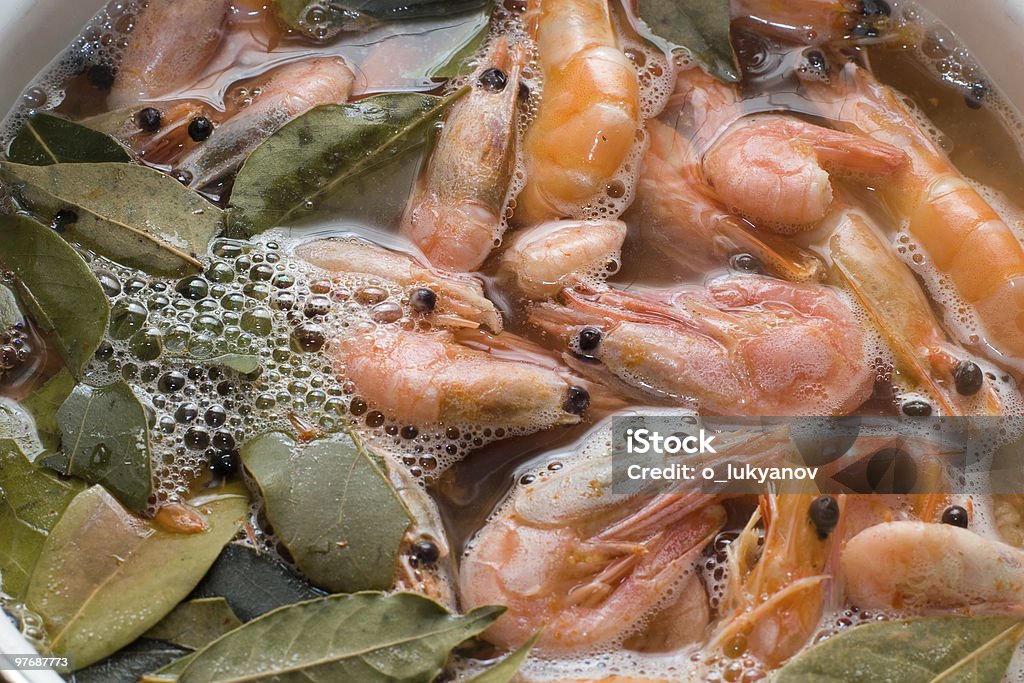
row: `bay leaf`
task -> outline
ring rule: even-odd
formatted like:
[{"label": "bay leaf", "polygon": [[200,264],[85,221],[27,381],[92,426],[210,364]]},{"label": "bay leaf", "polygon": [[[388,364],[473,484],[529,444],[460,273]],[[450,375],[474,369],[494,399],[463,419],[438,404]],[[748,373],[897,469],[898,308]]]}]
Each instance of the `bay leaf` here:
[{"label": "bay leaf", "polygon": [[276,681],[281,683],[306,682],[311,680],[422,683],[433,681],[441,672],[452,648],[485,630],[505,609],[500,607],[481,607],[465,615],[453,615],[435,602],[413,593],[384,594],[364,593],[333,595],[282,608],[249,622],[198,652],[179,677],[181,683],[218,683],[230,681]]},{"label": "bay leaf", "polygon": [[68,679],[69,683],[136,683],[146,674],[180,660],[189,653],[186,649],[166,642],[144,638],[140,638],[106,659],[75,672]]},{"label": "bay leaf", "polygon": [[33,417],[21,404],[0,397],[0,440],[12,440],[29,461],[33,461],[46,451],[37,434]]},{"label": "bay leaf", "polygon": [[77,495],[48,536],[29,582],[25,605],[42,617],[51,655],[69,657],[75,668],[83,668],[119,650],[151,628],[189,594],[215,560],[223,547],[235,534],[248,513],[248,495],[242,485],[230,485],[188,501],[203,515],[208,528],[197,534],[174,534],[154,527],[128,512],[102,486],[94,486]]},{"label": "bay leaf", "polygon": [[13,440],[0,440],[0,530],[0,582],[3,592],[18,598],[22,596],[47,536],[69,503],[84,487],[77,480],[63,480],[34,466],[25,456]]},{"label": "bay leaf", "polygon": [[0,178],[13,186],[17,195],[29,210],[47,220],[62,210],[75,212],[77,220],[64,226],[64,235],[68,240],[80,243],[120,263],[158,275],[177,276],[200,272],[203,266],[197,257],[206,252],[209,243],[223,228],[223,212],[200,195],[163,173],[135,164],[111,163],[85,163],[33,166],[3,162],[0,166]]},{"label": "bay leaf", "polygon": [[29,395],[22,400],[21,404],[33,417],[37,435],[44,448],[50,451],[56,451],[60,448],[61,434],[57,419],[57,412],[74,389],[77,383],[69,371],[64,368]]},{"label": "bay leaf", "polygon": [[234,234],[250,236],[309,216],[323,198],[328,197],[347,181],[393,158],[422,141],[449,105],[464,93],[464,89],[444,98],[414,93],[400,93],[374,96],[349,104],[320,106],[288,123],[254,150],[239,172],[234,185],[228,217],[229,230]]},{"label": "bay leaf", "polygon": [[164,641],[192,650],[198,650],[242,624],[224,597],[214,597],[190,600],[181,603],[155,626],[144,634],[146,638]]},{"label": "bay leaf", "polygon": [[61,163],[73,163],[128,162],[132,157],[117,141],[103,133],[54,115],[40,112],[30,118],[12,140],[7,151],[7,159],[16,163],[40,166]]},{"label": "bay leaf", "polygon": [[[490,32],[490,17],[492,9],[489,2],[486,6],[482,7],[478,14],[472,17],[473,25],[467,39],[463,44],[455,46],[446,62],[439,67],[431,71],[429,75],[434,78],[452,78],[470,73],[474,67],[470,64],[470,59],[479,52]],[[411,77],[416,74],[406,74]]]},{"label": "bay leaf", "polygon": [[935,683],[941,682],[1001,683],[1018,642],[1024,634],[1024,623],[1015,618],[954,616],[950,617],[928,617],[899,621],[874,622],[849,629],[801,653],[781,669],[774,679],[775,683],[885,683]]},{"label": "bay leaf", "polygon": [[0,265],[14,273],[19,299],[36,324],[49,336],[72,375],[79,377],[103,338],[109,320],[109,304],[98,282],[78,253],[52,230],[26,218],[18,216],[0,216]]},{"label": "bay leaf", "polygon": [[650,30],[650,34],[646,36],[665,50],[681,47],[687,49],[707,72],[721,80],[730,83],[739,81],[740,69],[730,41],[730,0],[639,0],[638,15]]},{"label": "bay leaf", "polygon": [[166,664],[158,669],[152,671],[142,676],[137,683],[171,683],[178,680],[181,673],[195,657],[196,652],[192,652]]},{"label": "bay leaf", "polygon": [[191,599],[210,597],[223,597],[238,617],[244,622],[283,606],[322,596],[321,592],[280,562],[261,554],[251,547],[240,543],[231,543],[226,547],[203,579],[190,596]]},{"label": "bay leaf", "polygon": [[0,332],[10,328],[24,319],[14,293],[6,286],[0,283]]},{"label": "bay leaf", "polygon": [[540,637],[539,631],[526,643],[505,657],[493,666],[467,680],[466,683],[510,683],[516,676],[522,664],[526,659],[530,651]]},{"label": "bay leaf", "polygon": [[241,450],[242,462],[255,480],[263,496],[267,519],[301,571],[315,584],[333,592],[350,592],[391,588],[403,537],[413,519],[374,456],[365,450],[360,442],[346,433],[300,445],[283,433],[268,433],[248,442]]},{"label": "bay leaf", "polygon": [[64,474],[78,477],[86,481],[103,485],[129,509],[142,511],[147,504],[152,488],[151,457],[148,417],[146,410],[130,386],[122,381],[114,384],[98,388],[83,384],[78,385],[57,412],[57,423],[61,432],[62,450],[43,459],[41,463]]},{"label": "bay leaf", "polygon": [[200,360],[203,364],[223,367],[244,374],[248,374],[254,372],[260,368],[261,364],[261,359],[259,355],[252,354],[225,353],[211,358]]},{"label": "bay leaf", "polygon": [[[365,32],[384,22],[449,16],[488,7],[489,0],[273,0],[273,7],[279,19],[288,27],[316,40],[331,40],[341,32]],[[317,16],[316,21],[309,21],[310,16]]]}]

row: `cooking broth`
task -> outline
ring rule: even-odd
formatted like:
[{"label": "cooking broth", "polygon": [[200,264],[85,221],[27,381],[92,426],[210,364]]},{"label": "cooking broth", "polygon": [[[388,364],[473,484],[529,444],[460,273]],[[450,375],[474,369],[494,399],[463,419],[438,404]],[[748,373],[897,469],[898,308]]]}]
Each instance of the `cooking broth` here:
[{"label": "cooking broth", "polygon": [[[95,386],[128,381],[150,409],[154,487],[145,515],[188,498],[219,480],[210,470],[211,460],[266,432],[291,432],[310,440],[350,428],[433,497],[445,526],[428,532],[447,538],[454,557],[463,557],[476,535],[514,494],[575,457],[600,420],[622,409],[643,407],[642,398],[590,394],[590,405],[582,423],[554,426],[546,414],[531,423],[503,427],[469,422],[418,424],[376,406],[328,353],[339,341],[383,326],[424,333],[433,326],[413,309],[408,288],[379,276],[327,272],[303,260],[295,251],[310,240],[331,238],[368,243],[424,261],[421,251],[398,232],[405,206],[428,162],[436,133],[363,186],[353,179],[355,196],[381,179],[372,206],[349,197],[333,206],[309,206],[309,217],[245,240],[219,236],[201,256],[203,275],[183,278],[156,277],[79,246],[111,305],[111,328],[84,375]],[[341,56],[355,73],[351,102],[381,93],[416,92],[450,95],[470,81],[466,74],[449,79],[432,75],[470,47],[477,51],[467,62],[481,64],[496,41],[506,38],[533,51],[521,78],[518,135],[521,144],[543,100],[544,84],[538,57],[516,6],[498,6],[484,41],[475,43],[482,27],[466,14],[384,23],[319,43],[284,30],[263,2],[237,0],[225,42],[189,85],[145,104],[167,108],[180,99],[198,103],[216,121],[258,97],[258,77],[283,64],[312,57]],[[1023,235],[1024,151],[1018,115],[948,30],[915,5],[894,2],[891,34],[848,50],[883,82],[905,94],[937,144],[1019,236]],[[106,89],[142,8],[137,2],[111,2],[53,66],[37,78],[4,123],[4,149],[33,113],[45,110],[86,124],[104,122]],[[698,670],[710,680],[755,681],[769,673],[762,663],[742,652],[732,659],[691,646],[668,654],[642,654],[628,647],[642,623],[625,637],[579,655],[530,657],[522,670],[534,681],[617,673],[684,680]],[[952,293],[929,302],[982,369],[1008,415],[1024,414],[1013,376],[1021,360],[1004,357],[987,344],[973,315],[927,263],[872,181],[851,176],[841,186],[895,237],[901,255],[920,279]],[[782,110],[815,122],[825,120],[795,75],[817,48],[788,44],[742,22],[732,37],[745,74],[740,106],[745,115]],[[620,258],[589,277],[637,293],[656,286],[701,285],[717,276],[740,272],[771,273],[769,265],[740,250],[716,267],[689,269],[659,252],[647,236],[653,228],[626,215],[630,234]],[[676,70],[695,68],[689,56],[667,56],[637,34],[625,8],[614,2],[614,26],[639,78],[641,113],[683,130],[684,109],[671,100]],[[854,414],[896,416],[909,401],[941,402],[896,368],[898,361],[854,294],[843,289],[838,296],[865,329],[866,356],[875,375],[874,388]],[[23,327],[0,334],[0,396],[15,404],[38,390],[61,368],[60,356],[30,319]],[[500,247],[476,274],[510,331],[532,346],[492,351],[499,357],[538,357],[558,365],[565,349],[560,340],[528,322],[534,304],[508,290],[500,277]],[[725,546],[741,534],[757,505],[748,495],[726,502],[727,521],[694,568],[709,591],[712,611],[720,608],[730,569]],[[622,216],[633,201],[649,138],[641,131],[604,195],[577,207],[573,217],[599,220]],[[862,610],[846,603],[824,615],[812,644],[861,623],[904,616],[895,611]],[[296,564],[268,522],[257,496],[242,540],[289,564]],[[180,154],[202,143],[182,137],[138,160],[173,175]],[[822,228],[792,236],[790,242],[829,265],[830,230]],[[501,229],[514,222],[515,197],[527,182],[523,144],[519,145]],[[972,528],[997,535],[988,504],[980,494],[974,500]],[[233,179],[231,173],[200,190],[214,202],[228,207]],[[256,369],[231,369],[215,362],[226,353],[258,358]],[[705,152],[724,131],[698,128],[689,141]],[[462,673],[477,671],[482,648],[456,660]],[[47,639],[30,616],[22,629],[45,647]],[[670,591],[650,612],[659,612],[675,595]],[[141,133],[130,138],[146,149]],[[8,611],[23,609],[10,599]]]}]

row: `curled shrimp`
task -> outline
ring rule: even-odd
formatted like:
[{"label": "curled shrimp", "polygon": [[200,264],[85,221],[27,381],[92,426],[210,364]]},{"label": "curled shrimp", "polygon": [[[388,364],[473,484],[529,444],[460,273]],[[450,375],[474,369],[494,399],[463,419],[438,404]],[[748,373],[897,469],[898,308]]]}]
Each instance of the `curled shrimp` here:
[{"label": "curled shrimp", "polygon": [[647,123],[647,134],[650,141],[637,184],[635,200],[625,218],[644,241],[693,273],[725,265],[734,256],[745,254],[753,255],[768,270],[794,282],[818,279],[822,265],[816,256],[772,235],[759,234],[753,224],[727,210],[705,179],[702,168],[703,152],[715,137],[739,115],[739,95],[734,88],[721,83],[695,67],[679,73],[675,92],[664,115]]},{"label": "curled shrimp", "polygon": [[521,224],[532,225],[548,219],[574,216],[582,205],[602,193],[635,144],[640,122],[638,77],[635,69],[620,48],[612,25],[608,0],[532,0],[531,12],[536,18],[538,47],[544,82],[540,108],[525,138],[527,184],[517,199],[516,218]]},{"label": "curled shrimp", "polygon": [[790,233],[814,228],[827,214],[832,204],[833,196],[830,173],[848,173],[875,179],[891,175],[905,162],[906,156],[899,149],[864,136],[829,129],[787,116],[770,114],[748,117],[734,124],[710,149],[704,159],[704,173],[719,196],[729,207],[762,227],[781,233]]},{"label": "curled shrimp", "polygon": [[969,612],[1017,615],[1024,613],[1024,551],[957,526],[911,521],[894,521],[869,527],[847,542],[841,556],[841,566],[847,595],[852,603],[862,608],[879,609],[907,609],[917,611],[964,610]]},{"label": "curled shrimp", "polygon": [[[555,425],[578,423],[590,402],[588,391],[577,383],[568,371],[555,365],[539,350],[506,334],[496,337],[493,349],[487,346],[487,336],[469,345],[450,332],[414,332],[381,326],[369,333],[352,335],[331,345],[329,350],[338,372],[354,384],[363,399],[389,416],[422,429],[457,425],[534,431]],[[514,353],[506,353],[502,346],[519,346]]]},{"label": "curled shrimp", "polygon": [[949,342],[918,282],[909,267],[897,258],[891,247],[883,242],[870,218],[860,211],[844,207],[828,220],[832,235],[829,242],[833,267],[858,298],[897,358],[897,369],[914,384],[925,389],[944,415],[1001,414],[1003,402],[987,380],[978,388],[963,389],[974,392],[966,395],[957,390],[954,375],[961,363],[977,363],[965,352]]},{"label": "curled shrimp", "polygon": [[313,265],[336,275],[373,276],[393,283],[407,290],[407,297],[413,310],[433,324],[445,327],[471,327],[484,326],[497,333],[502,329],[501,314],[484,294],[480,282],[472,277],[440,271],[421,264],[410,255],[394,252],[366,241],[355,238],[318,240],[300,245],[295,251],[298,256]]},{"label": "curled shrimp", "polygon": [[[1000,216],[962,176],[926,134],[895,92],[875,80],[866,70],[850,62],[831,76],[828,83],[810,79],[803,84],[808,98],[823,115],[906,152],[909,162],[878,188],[892,212],[905,221],[907,233],[921,246],[939,276],[949,282],[957,295],[973,307],[983,332],[982,339],[1010,363],[1024,352],[1024,248]],[[936,296],[941,294],[934,282],[928,284]]]},{"label": "curled shrimp", "polygon": [[191,150],[178,162],[176,172],[187,175],[192,186],[201,188],[237,169],[254,148],[289,121],[320,105],[344,103],[352,93],[354,74],[340,57],[316,57],[286,64],[276,68],[252,82],[242,84],[252,95],[240,102],[240,106],[218,125],[206,140],[195,143]]},{"label": "curled shrimp", "polygon": [[734,22],[752,25],[756,30],[788,41],[811,44],[833,43],[848,39],[879,38],[888,26],[892,9],[886,0],[803,0],[797,3],[790,0],[731,0],[730,7]]},{"label": "curled shrimp", "polygon": [[[634,391],[675,403],[694,404],[703,412],[712,414],[775,415],[844,414],[854,409],[870,395],[874,374],[868,366],[860,323],[834,292],[825,286],[796,284],[753,276],[733,276],[713,281],[709,286],[635,292],[609,290],[586,293],[568,290],[562,293],[563,303],[548,302],[534,306],[529,321],[561,339],[572,352],[598,362],[613,378]],[[581,363],[581,373],[595,366]]]},{"label": "curled shrimp", "polygon": [[[730,581],[725,598],[729,612],[712,639],[712,646],[729,649],[731,656],[752,655],[768,668],[776,668],[804,647],[818,626],[827,597],[826,591],[830,578],[836,534],[832,528],[825,534],[812,521],[810,510],[819,497],[816,493],[763,494],[759,511],[730,548]],[[833,522],[841,520],[844,496],[831,499],[837,515]],[[755,525],[759,520],[764,522],[764,540],[759,549]]]},{"label": "curled shrimp", "polygon": [[424,253],[433,265],[453,271],[471,271],[480,267],[502,235],[502,219],[514,165],[517,118],[518,84],[526,53],[522,46],[510,47],[505,37],[497,41],[472,78],[472,87],[469,93],[453,106],[424,176],[403,221],[403,231]]},{"label": "curled shrimp", "polygon": [[498,275],[529,298],[538,300],[551,297],[588,275],[614,272],[621,257],[621,248],[627,233],[626,223],[616,220],[597,221],[550,221],[516,234],[510,247],[503,253]]},{"label": "curled shrimp", "polygon": [[155,99],[174,92],[189,84],[209,61],[221,44],[231,9],[231,0],[150,0],[140,15],[130,35],[127,46],[118,66],[116,78],[107,102],[113,108],[132,106],[142,101]]}]

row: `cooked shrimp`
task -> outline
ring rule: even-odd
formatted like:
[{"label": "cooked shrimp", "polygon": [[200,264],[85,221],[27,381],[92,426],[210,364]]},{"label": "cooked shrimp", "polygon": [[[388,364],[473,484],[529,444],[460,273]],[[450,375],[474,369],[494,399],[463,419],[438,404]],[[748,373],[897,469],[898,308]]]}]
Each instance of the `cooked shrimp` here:
[{"label": "cooked shrimp", "polygon": [[149,0],[130,35],[127,46],[118,66],[116,78],[107,102],[113,109],[130,106],[170,94],[192,83],[220,46],[231,9],[231,0]]},{"label": "cooked shrimp", "polygon": [[638,77],[635,69],[620,48],[612,26],[608,0],[531,0],[531,11],[536,17],[538,46],[544,81],[540,108],[525,138],[527,184],[517,199],[516,218],[521,224],[532,225],[548,219],[576,216],[580,206],[602,193],[635,144],[640,122]]},{"label": "cooked shrimp", "polygon": [[786,116],[770,114],[745,118],[732,126],[712,147],[705,157],[704,170],[708,180],[725,204],[762,227],[782,234],[815,228],[831,208],[833,196],[830,173],[851,173],[875,180],[891,174],[905,162],[906,157],[899,149],[864,136],[836,131]]},{"label": "cooked shrimp", "polygon": [[252,95],[248,98],[220,124],[215,126],[209,138],[196,144],[177,165],[177,172],[187,174],[193,187],[201,188],[237,169],[254,148],[289,121],[320,105],[345,103],[352,91],[354,75],[342,59],[335,57],[317,57],[290,63],[276,68],[252,82],[243,84]]},{"label": "cooked shrimp", "polygon": [[812,44],[832,43],[850,38],[859,39],[879,37],[887,26],[892,10],[886,0],[803,0],[797,3],[790,0],[731,0],[730,5],[733,20],[752,24],[757,30],[790,41]]},{"label": "cooked shrimp", "polygon": [[[706,545],[725,520],[724,512],[712,495],[690,490],[630,493],[613,493],[610,420],[593,430],[559,471],[542,470],[531,484],[517,486],[488,522],[469,543],[461,564],[460,591],[464,608],[490,604],[505,604],[509,609],[486,633],[486,638],[509,649],[523,643],[539,629],[544,628],[536,647],[541,652],[560,653],[594,649],[630,637],[626,642],[643,650],[673,648],[702,639],[708,616],[707,593],[692,567]],[[783,458],[791,443],[782,431],[750,436],[735,434],[727,445],[718,443],[718,458]],[[674,587],[689,601],[671,610],[649,622],[650,615],[672,605],[664,605],[666,591]],[[654,626],[673,629],[671,636],[650,630]],[[601,452],[586,448],[600,442],[608,444]]]},{"label": "cooked shrimp", "polygon": [[[966,352],[950,343],[911,270],[878,235],[878,230],[863,212],[848,208],[839,210],[827,221],[832,235],[829,242],[832,262],[839,275],[858,298],[895,355],[899,372],[934,397],[941,412],[946,415],[992,415],[1001,413],[1003,402],[988,381],[984,380],[981,368]],[[954,374],[971,371],[979,377],[977,385],[962,385],[958,391]]]},{"label": "cooked shrimp", "polygon": [[[855,316],[827,286],[801,285],[753,276],[734,276],[713,281],[709,286],[632,292],[610,290],[587,293],[563,291],[564,304],[545,303],[534,306],[529,320],[559,338],[573,351],[600,363],[615,378],[635,391],[675,403],[694,404],[703,412],[715,414],[780,415],[846,414],[868,397],[874,378],[863,349],[863,333]],[[581,363],[581,372],[595,366]]]},{"label": "cooked shrimp", "polygon": [[[446,332],[415,332],[379,327],[371,333],[352,335],[331,345],[329,352],[339,373],[354,384],[361,397],[390,417],[424,429],[447,425],[462,425],[534,431],[555,425],[577,423],[589,404],[589,395],[586,389],[578,385],[568,371],[553,368],[539,352],[527,348],[514,359],[460,342],[453,334]],[[498,344],[512,344],[511,334],[499,335]]]},{"label": "cooked shrimp", "polygon": [[[701,165],[701,140],[688,138],[679,131],[657,120],[650,120],[646,126],[650,142],[638,180],[635,200],[625,217],[644,241],[677,262],[690,273],[725,265],[733,255],[748,254],[758,259],[768,271],[795,282],[817,279],[822,265],[816,256],[793,245],[787,240],[768,235],[759,235],[752,224],[727,210],[704,180]],[[691,69],[679,77],[673,100],[685,102],[678,116],[680,121],[693,122],[683,130],[688,136],[710,136],[708,129],[716,130],[733,116],[732,111],[737,105],[736,92],[697,69]]]},{"label": "cooked shrimp", "polygon": [[896,93],[876,80],[864,69],[850,62],[830,78],[830,84],[810,80],[804,84],[807,95],[823,115],[900,149],[908,155],[909,162],[878,188],[891,210],[906,221],[906,229],[927,255],[939,276],[945,277],[962,299],[973,306],[983,332],[982,339],[1011,363],[1024,354],[1024,249],[1004,221],[956,169],[922,129]]},{"label": "cooked shrimp", "polygon": [[499,267],[499,276],[528,297],[539,300],[551,297],[586,276],[616,268],[621,256],[621,249],[627,230],[625,223],[617,220],[599,221],[551,221],[516,234],[511,245],[503,254]]},{"label": "cooked shrimp", "polygon": [[841,564],[847,596],[855,606],[873,609],[906,609],[918,611],[966,610],[970,613],[1024,614],[1024,551],[957,526],[911,521],[895,521],[869,527],[849,540],[842,553]]},{"label": "cooked shrimp", "polygon": [[378,277],[408,289],[409,301],[414,310],[426,316],[427,320],[442,327],[474,327],[482,325],[495,332],[500,332],[502,328],[501,314],[484,294],[480,282],[472,277],[435,270],[421,264],[411,256],[391,251],[360,239],[329,239],[310,242],[300,245],[296,250],[297,255],[315,266],[334,274],[367,275]]},{"label": "cooked shrimp", "polygon": [[404,218],[402,229],[435,266],[462,272],[479,269],[502,235],[502,219],[514,165],[517,122],[518,81],[527,54],[522,46],[509,47],[507,39],[501,37],[473,75],[471,91],[453,106],[424,176]]},{"label": "cooked shrimp", "polygon": [[[786,493],[761,496],[761,510],[730,548],[730,585],[726,595],[726,602],[730,610],[712,640],[715,646],[752,655],[768,668],[775,668],[802,649],[814,633],[821,618],[830,576],[836,526],[841,520],[843,497],[829,497],[827,506],[822,506],[817,493]],[[814,522],[811,510],[815,506],[826,508],[828,525],[824,527]],[[761,519],[764,523],[764,540],[759,550],[755,523]]]}]

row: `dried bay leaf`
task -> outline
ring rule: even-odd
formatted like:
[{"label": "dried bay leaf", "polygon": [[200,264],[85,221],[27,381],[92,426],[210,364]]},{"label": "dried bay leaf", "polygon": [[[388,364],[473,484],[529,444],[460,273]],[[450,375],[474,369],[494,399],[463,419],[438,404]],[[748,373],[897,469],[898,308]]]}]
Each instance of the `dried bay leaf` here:
[{"label": "dried bay leaf", "polygon": [[49,653],[69,657],[77,668],[85,667],[119,650],[153,627],[193,589],[248,515],[248,496],[242,485],[230,485],[188,501],[202,514],[208,528],[199,534],[175,534],[161,530],[128,512],[102,486],[94,486],[76,495],[46,540],[28,586],[25,604],[42,617],[49,639]]},{"label": "dried bay leaf", "polygon": [[1024,623],[1014,618],[956,616],[952,617],[928,617],[899,621],[874,622],[849,629],[801,653],[782,668],[774,679],[775,683],[886,683],[954,683],[998,683],[1002,680],[1014,651],[1024,632]]},{"label": "dried bay leaf", "polygon": [[328,198],[348,181],[389,161],[421,143],[444,112],[465,90],[443,98],[415,93],[400,93],[374,96],[349,104],[320,106],[288,123],[260,145],[244,163],[235,181],[228,218],[228,227],[233,234],[249,236],[308,217],[321,201]]},{"label": "dried bay leaf", "polygon": [[209,597],[223,597],[241,621],[248,621],[280,607],[322,596],[322,592],[316,589],[286,566],[276,560],[261,554],[254,548],[240,543],[230,543],[223,551],[209,571],[190,596],[194,599]]},{"label": "dried bay leaf", "polygon": [[91,483],[101,483],[128,508],[139,512],[146,507],[152,489],[151,452],[147,411],[128,384],[120,382],[99,388],[83,384],[76,387],[57,412],[57,421],[61,434],[62,451],[42,459],[42,463],[67,475],[73,475]]},{"label": "dried bay leaf", "polygon": [[69,683],[137,683],[140,679],[145,680],[145,674],[158,669],[166,668],[189,654],[187,649],[165,642],[144,638],[140,638],[106,659],[75,672],[69,678]]},{"label": "dried bay leaf", "polygon": [[29,219],[18,216],[0,216],[0,265],[14,272],[19,297],[26,310],[41,329],[49,335],[72,375],[79,377],[105,335],[109,316],[109,305],[102,288],[79,254],[53,231]]},{"label": "dried bay leaf", "polygon": [[522,664],[528,656],[530,651],[540,637],[539,631],[526,643],[505,657],[492,667],[468,679],[467,683],[510,683],[516,676]]},{"label": "dried bay leaf", "polygon": [[40,166],[61,163],[96,163],[105,162],[124,163],[131,160],[131,156],[117,141],[101,132],[48,113],[40,112],[31,117],[12,140],[7,151],[7,160],[17,163]]},{"label": "dried bay leaf", "polygon": [[34,466],[25,456],[14,441],[0,438],[0,530],[0,586],[5,593],[17,597],[22,596],[46,538],[71,500],[84,488],[77,480],[63,480]]},{"label": "dried bay leaf", "polygon": [[14,187],[17,195],[30,211],[46,219],[56,215],[58,211],[73,211],[77,219],[64,225],[64,235],[68,240],[79,242],[122,264],[138,268],[152,274],[176,276],[200,272],[203,267],[197,256],[206,253],[209,242],[222,231],[224,217],[221,210],[171,177],[157,171],[135,164],[107,163],[58,164],[47,166],[33,166],[3,162],[0,166],[0,178]]},{"label": "dried bay leaf", "polygon": [[677,47],[683,47],[690,51],[702,67],[712,75],[725,82],[737,82],[741,74],[730,40],[730,0],[639,0],[638,14],[653,35],[647,36],[667,50]]},{"label": "dried bay leaf", "polygon": [[213,597],[196,599],[183,602],[155,626],[144,634],[146,638],[168,642],[192,650],[200,649],[242,624],[224,597]]},{"label": "dried bay leaf", "polygon": [[[488,7],[490,0],[273,0],[273,7],[279,19],[288,27],[316,40],[330,40],[342,32],[363,32],[371,29],[383,22],[435,18],[468,12]],[[316,16],[316,21],[309,21],[310,16]]]},{"label": "dried bay leaf", "polygon": [[50,451],[55,451],[60,447],[61,435],[59,426],[57,422],[57,412],[74,389],[76,385],[75,379],[66,368],[49,379],[40,387],[35,390],[21,401],[21,405],[31,414],[35,422],[36,433],[43,447]]},{"label": "dried bay leaf", "polygon": [[341,434],[299,446],[285,434],[269,433],[248,442],[241,450],[243,463],[256,481],[263,496],[268,520],[302,572],[315,584],[333,592],[347,592],[389,588],[392,584],[402,539],[412,520],[410,514],[374,456],[349,434]]},{"label": "dried bay leaf", "polygon": [[460,643],[482,632],[505,610],[500,607],[481,607],[465,615],[453,615],[435,602],[413,593],[384,594],[371,592],[328,596],[276,610],[246,624],[198,652],[181,674],[180,683],[225,683],[229,681],[275,681],[280,683],[307,682],[311,680],[338,681],[429,683],[440,674],[451,650]]}]

